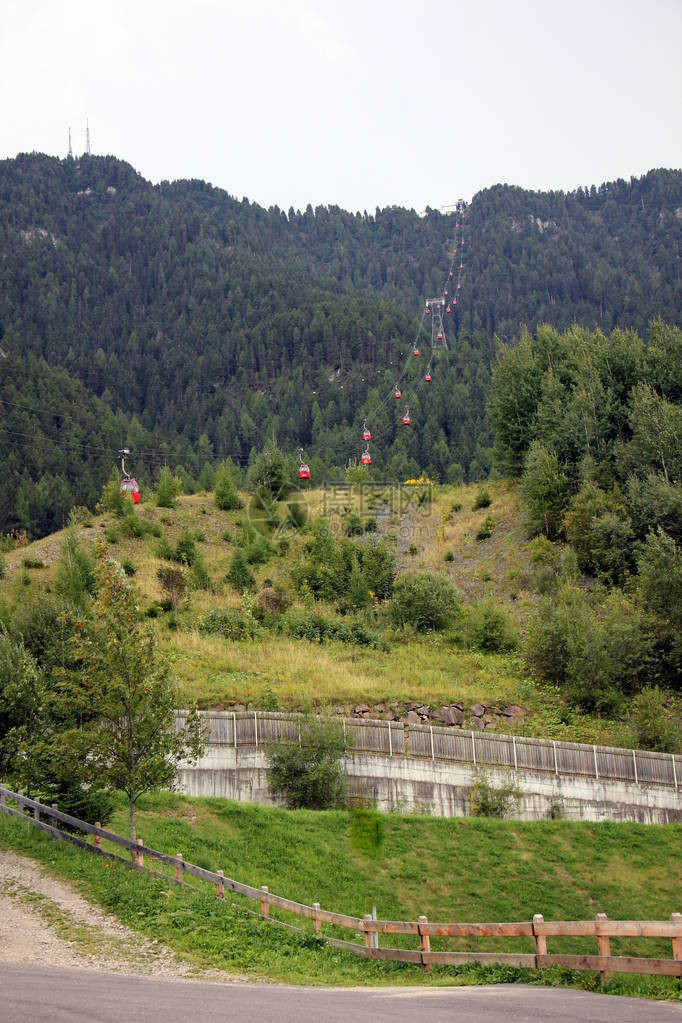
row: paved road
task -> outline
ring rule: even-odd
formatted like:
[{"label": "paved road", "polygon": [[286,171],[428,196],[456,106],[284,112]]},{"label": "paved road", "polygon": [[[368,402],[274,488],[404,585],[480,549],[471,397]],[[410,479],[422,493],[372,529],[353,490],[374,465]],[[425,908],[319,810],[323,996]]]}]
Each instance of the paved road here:
[{"label": "paved road", "polygon": [[448,988],[334,989],[162,980],[147,977],[114,975],[99,972],[4,964],[0,966],[0,1022],[5,1023],[150,1023],[308,1023],[413,1023],[418,1018],[421,1023],[623,1023],[682,1023],[682,1006],[568,990],[510,985]]}]

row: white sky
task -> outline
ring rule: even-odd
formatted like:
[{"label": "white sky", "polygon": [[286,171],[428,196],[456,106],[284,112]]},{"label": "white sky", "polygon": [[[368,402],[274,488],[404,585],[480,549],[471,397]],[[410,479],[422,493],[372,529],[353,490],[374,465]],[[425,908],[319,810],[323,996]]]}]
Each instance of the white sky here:
[{"label": "white sky", "polygon": [[93,153],[119,155],[151,180],[201,177],[237,196],[284,208],[327,203],[373,211],[376,205],[441,206],[501,181],[538,189],[570,188],[643,173],[653,167],[682,167],[682,0],[334,0],[73,0],[0,0],[0,157],[33,150],[66,156],[70,124],[76,155],[85,148],[85,120],[89,118]]}]

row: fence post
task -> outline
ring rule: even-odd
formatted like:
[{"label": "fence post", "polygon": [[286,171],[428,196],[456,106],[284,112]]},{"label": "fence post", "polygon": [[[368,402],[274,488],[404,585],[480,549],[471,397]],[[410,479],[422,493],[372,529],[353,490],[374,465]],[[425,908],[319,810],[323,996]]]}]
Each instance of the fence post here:
[{"label": "fence post", "polygon": [[471,735],[472,743],[473,761],[473,765],[476,766],[476,759],[475,738],[475,734],[472,729]]},{"label": "fence post", "polygon": [[[97,834],[93,834],[93,843],[94,847],[99,849],[101,846],[101,837]],[[101,822],[97,821],[96,820],[95,825],[96,828],[101,828]]]},{"label": "fence post", "polygon": [[[144,854],[139,848],[135,853],[135,860],[136,866],[140,867],[144,867]],[[136,843],[138,847],[143,847],[143,840],[140,838],[136,838]]]},{"label": "fence post", "polygon": [[372,935],[367,925],[372,923],[372,918],[370,914],[365,914],[363,918],[364,930],[365,947],[368,949],[372,947]]},{"label": "fence post", "polygon": [[678,785],[677,773],[676,769],[675,754],[671,754],[672,765],[673,771],[673,777],[675,789],[677,789]]},{"label": "fence post", "polygon": [[237,749],[237,723],[236,714],[234,711],[232,715],[233,721],[233,740],[234,748]]},{"label": "fence post", "polygon": [[634,776],[635,784],[638,784],[638,773],[637,768],[636,753],[634,749],[632,751],[634,771]]},{"label": "fence post", "polygon": [[514,771],[518,773],[518,767],[517,752],[516,745],[515,736],[512,736],[513,757],[514,765]]},{"label": "fence post", "polygon": [[553,755],[555,772],[555,776],[558,776],[559,772],[558,767],[558,762],[557,753],[556,742],[557,741],[553,740]]},{"label": "fence post", "polygon": [[[59,823],[53,816],[52,821],[52,826],[57,830],[59,830]],[[56,803],[51,804],[51,808],[54,812],[58,808]],[[55,835],[51,836],[56,839]]]},{"label": "fence post", "polygon": [[393,756],[392,743],[392,723],[389,719],[388,724],[388,734],[389,756],[391,757]]},{"label": "fence post", "polygon": [[317,902],[312,903],[313,914],[313,924],[315,932],[319,933],[321,929],[321,923],[319,918],[320,904]]},{"label": "fence post", "polygon": [[260,912],[262,918],[267,919],[269,918],[269,902],[267,898],[268,890],[269,892],[268,886],[261,886]]},{"label": "fence post", "polygon": [[430,740],[431,756],[432,760],[435,760],[434,744],[433,731],[433,727],[429,725],[430,735]]},{"label": "fence post", "polygon": [[257,749],[259,744],[258,729],[258,724],[257,713],[258,712],[254,711],[254,727],[255,745]]},{"label": "fence post", "polygon": [[597,758],[597,754],[596,745],[593,745],[593,753],[595,773],[595,779],[599,781],[599,776]]},{"label": "fence post", "polygon": [[34,821],[40,821],[40,810],[38,806],[33,807],[33,817]]},{"label": "fence post", "polygon": [[[596,915],[598,951],[598,955],[603,956],[610,957],[610,940],[609,936],[599,934],[599,923],[608,919],[606,914],[601,913]],[[606,978],[608,971],[600,970],[601,982],[603,984]]]},{"label": "fence post", "polygon": [[17,807],[17,811],[23,815],[24,809],[23,794],[22,790],[18,790],[16,798]]},{"label": "fence post", "polygon": [[0,790],[0,806],[4,807],[6,804],[6,799],[5,792],[4,788]]},{"label": "fence post", "polygon": [[[420,949],[422,953],[430,953],[430,936],[422,932],[422,926],[428,923],[428,918],[424,915],[420,915],[418,918],[418,931],[420,939]],[[430,972],[430,964],[423,961],[423,955],[422,958],[422,963],[424,972]]]},{"label": "fence post", "polygon": [[547,955],[547,944],[545,935],[536,934],[536,926],[544,923],[544,916],[541,914],[537,914],[533,916],[533,934],[535,939],[536,953],[536,968],[539,964],[537,962],[537,957]]},{"label": "fence post", "polygon": [[182,883],[183,881],[183,872],[184,868],[183,863],[183,856],[181,853],[177,853],[175,858],[176,860],[176,872],[175,877],[177,882]]},{"label": "fence post", "polygon": [[[672,949],[673,959],[677,961],[682,961],[682,937],[672,937]],[[670,915],[670,921],[682,926],[682,914],[675,912]]]},{"label": "fence post", "polygon": [[221,880],[218,881],[216,885],[216,894],[217,898],[224,899],[225,895],[224,883],[222,879],[224,875],[223,870],[218,870],[217,872]]}]

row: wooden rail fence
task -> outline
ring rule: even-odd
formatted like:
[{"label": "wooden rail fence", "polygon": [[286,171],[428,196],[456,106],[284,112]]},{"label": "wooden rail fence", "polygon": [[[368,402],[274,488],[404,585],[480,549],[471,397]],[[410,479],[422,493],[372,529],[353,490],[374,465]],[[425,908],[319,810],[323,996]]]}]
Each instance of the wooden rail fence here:
[{"label": "wooden rail fence", "polygon": [[[409,757],[464,763],[482,767],[503,767],[519,772],[538,772],[560,776],[581,776],[601,780],[627,781],[639,785],[664,785],[679,789],[682,778],[682,756],[655,752],[488,733],[451,728],[381,720],[339,719],[353,751],[396,757]],[[236,748],[261,746],[271,742],[299,742],[301,715],[278,712],[247,711],[243,712],[201,712],[207,728],[207,742],[212,745],[227,745]],[[183,722],[186,712],[180,711],[175,715],[179,725]]]},{"label": "wooden rail fence", "polygon": [[[598,971],[604,976],[610,973],[649,974],[682,978],[682,913],[671,913],[669,921],[612,920],[599,913],[593,921],[546,921],[540,913],[528,922],[491,923],[429,922],[425,914],[416,921],[374,920],[370,914],[360,917],[324,910],[318,902],[308,906],[270,892],[267,886],[254,887],[190,863],[179,853],[173,856],[145,846],[141,839],[133,842],[103,828],[85,822],[0,785],[0,812],[28,823],[52,836],[135,869],[148,871],[144,864],[145,858],[157,861],[175,873],[161,875],[171,883],[183,883],[186,875],[214,885],[218,899],[224,899],[226,889],[259,903],[260,915],[264,920],[287,927],[292,926],[269,916],[272,907],[311,921],[315,933],[325,942],[355,955],[420,965],[427,971],[431,965],[459,965],[472,962],[505,964],[518,967],[541,968],[560,966],[578,970]],[[534,940],[535,951],[530,953],[511,952],[431,951],[431,937],[446,938],[525,938]],[[654,938],[671,940],[672,959],[611,955],[610,938]],[[591,937],[597,941],[597,955],[549,954],[546,940],[567,937]],[[374,935],[411,935],[419,940],[419,949],[378,947]],[[363,944],[322,934],[322,925],[345,929],[363,935]],[[101,848],[102,839],[130,852],[129,860]],[[74,834],[75,829],[92,838],[92,843]],[[64,831],[59,824],[74,830]]]}]

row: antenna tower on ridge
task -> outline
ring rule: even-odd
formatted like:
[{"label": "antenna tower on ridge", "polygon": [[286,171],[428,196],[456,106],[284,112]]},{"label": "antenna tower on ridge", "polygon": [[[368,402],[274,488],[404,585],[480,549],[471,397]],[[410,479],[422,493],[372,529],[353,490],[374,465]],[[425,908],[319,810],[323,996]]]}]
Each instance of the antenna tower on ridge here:
[{"label": "antenna tower on ridge", "polygon": [[68,138],[69,142],[68,149],[68,156],[69,158],[73,158],[72,144],[71,133],[71,129],[69,126],[68,133]]},{"label": "antenna tower on ridge", "polygon": [[90,136],[89,127],[89,122],[86,117],[86,154],[89,155],[91,154]]}]

